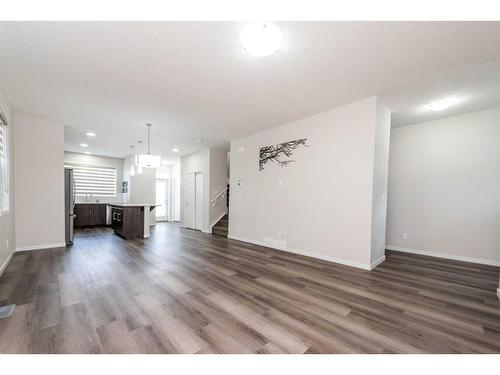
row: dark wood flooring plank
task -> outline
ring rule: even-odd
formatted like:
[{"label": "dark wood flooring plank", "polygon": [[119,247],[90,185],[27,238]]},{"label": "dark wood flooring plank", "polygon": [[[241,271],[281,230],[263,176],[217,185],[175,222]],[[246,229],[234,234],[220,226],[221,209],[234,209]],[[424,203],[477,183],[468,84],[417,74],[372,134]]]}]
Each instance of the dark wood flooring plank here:
[{"label": "dark wood flooring plank", "polygon": [[74,246],[66,249],[54,249],[17,253],[0,279],[0,303],[18,305],[10,318],[0,320],[0,353],[365,353],[500,353],[500,304],[495,293],[498,286],[498,267],[489,266],[390,251],[386,252],[386,261],[371,272],[186,229],[175,224],[159,223],[152,229],[151,238],[125,241],[107,228],[76,230]]}]

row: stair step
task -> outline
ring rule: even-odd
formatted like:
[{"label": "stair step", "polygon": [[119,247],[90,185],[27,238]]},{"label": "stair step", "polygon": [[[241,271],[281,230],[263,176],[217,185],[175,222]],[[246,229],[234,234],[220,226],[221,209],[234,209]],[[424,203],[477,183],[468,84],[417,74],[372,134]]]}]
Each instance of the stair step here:
[{"label": "stair step", "polygon": [[212,232],[227,233],[228,231],[228,229],[226,228],[215,228],[215,226],[212,230]]},{"label": "stair step", "polygon": [[213,227],[212,230],[212,234],[220,237],[224,237],[227,238],[228,234],[228,215],[226,215],[220,219]]}]

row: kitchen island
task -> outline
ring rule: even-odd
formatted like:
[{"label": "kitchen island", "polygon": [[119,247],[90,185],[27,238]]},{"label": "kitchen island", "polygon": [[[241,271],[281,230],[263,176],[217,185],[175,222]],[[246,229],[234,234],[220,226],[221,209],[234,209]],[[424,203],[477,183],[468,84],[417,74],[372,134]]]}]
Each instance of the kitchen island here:
[{"label": "kitchen island", "polygon": [[150,212],[157,206],[148,204],[132,204],[110,204],[111,210],[111,219],[112,227],[115,233],[116,234],[126,239],[143,238],[148,238],[150,235]]}]

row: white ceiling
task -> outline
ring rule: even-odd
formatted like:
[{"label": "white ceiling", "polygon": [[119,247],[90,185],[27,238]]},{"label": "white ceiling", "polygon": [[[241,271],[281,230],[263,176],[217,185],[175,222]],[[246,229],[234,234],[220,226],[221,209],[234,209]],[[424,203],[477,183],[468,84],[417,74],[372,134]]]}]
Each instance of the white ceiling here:
[{"label": "white ceiling", "polygon": [[[15,111],[27,112],[61,121],[65,124],[66,150],[82,152],[81,141],[90,144],[88,151],[101,155],[122,157],[128,154],[144,151],[146,135],[145,121],[153,123],[152,152],[172,156],[171,148],[176,147],[185,155],[204,146],[227,146],[230,140],[374,95],[380,95],[393,114],[393,127],[500,105],[500,22],[277,22],[284,34],[285,42],[280,51],[270,57],[256,58],[248,55],[238,43],[241,22],[0,22],[0,81]],[[421,105],[449,94],[461,96],[464,101],[448,111],[436,113],[423,110]],[[98,136],[91,139],[85,136],[86,131],[94,131]],[[204,145],[195,141],[201,138],[205,140]]]}]

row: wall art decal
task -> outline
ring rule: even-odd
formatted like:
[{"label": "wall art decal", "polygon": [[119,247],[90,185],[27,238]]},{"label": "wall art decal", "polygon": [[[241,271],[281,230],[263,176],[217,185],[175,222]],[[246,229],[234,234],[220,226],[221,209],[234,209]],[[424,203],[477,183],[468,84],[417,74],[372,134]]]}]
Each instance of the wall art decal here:
[{"label": "wall art decal", "polygon": [[271,162],[275,162],[282,167],[284,167],[291,163],[295,161],[291,159],[294,150],[301,146],[308,147],[307,143],[306,145],[307,138],[305,138],[274,145],[268,146],[260,148],[259,163],[259,170],[262,171],[266,163]]}]

